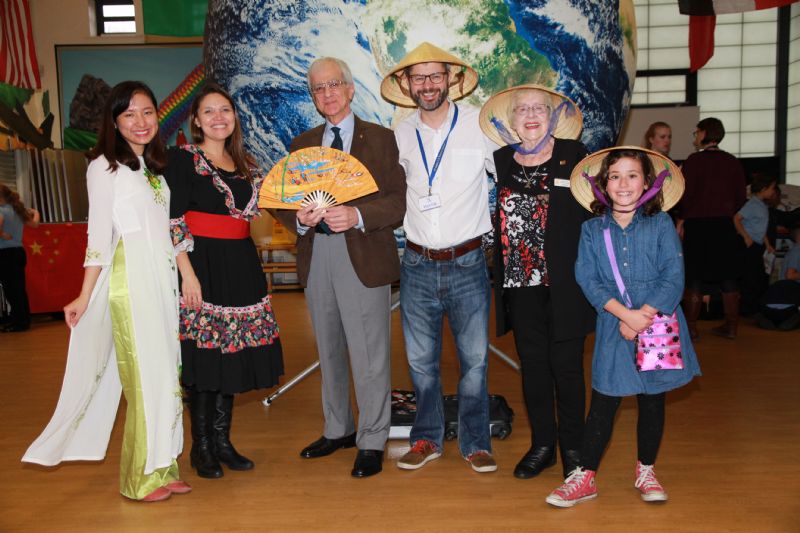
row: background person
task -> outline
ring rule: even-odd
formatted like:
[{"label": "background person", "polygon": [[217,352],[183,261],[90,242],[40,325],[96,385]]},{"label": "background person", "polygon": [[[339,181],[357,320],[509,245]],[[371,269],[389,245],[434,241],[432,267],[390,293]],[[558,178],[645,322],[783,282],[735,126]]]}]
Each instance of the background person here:
[{"label": "background person", "polygon": [[[79,296],[64,308],[66,322],[72,329],[65,377],[56,411],[45,430],[28,449],[22,461],[52,466],[66,460],[103,460],[120,398],[120,382],[127,404],[120,465],[120,492],[129,499],[150,502],[191,491],[191,487],[180,479],[176,459],[183,446],[182,406],[178,378],[180,359],[178,339],[177,286],[174,249],[169,236],[169,211],[170,191],[160,174],[166,163],[163,142],[158,134],[157,105],[152,91],[141,82],[127,81],[114,86],[105,105],[97,144],[90,154],[92,160],[86,173],[89,202],[88,238],[83,285]],[[116,353],[116,365],[110,360]]]},{"label": "background person", "polygon": [[497,334],[502,335],[513,328],[515,345],[521,364],[523,394],[531,430],[531,446],[513,470],[517,478],[532,478],[556,462],[556,443],[560,445],[564,478],[578,465],[585,415],[585,391],[583,360],[585,336],[594,329],[595,315],[575,280],[573,266],[576,261],[581,224],[590,217],[569,191],[569,174],[587,152],[581,142],[570,139],[580,136],[582,118],[574,103],[563,95],[537,85],[521,85],[498,93],[486,102],[481,112],[481,126],[488,137],[506,146],[494,152],[498,194],[495,218],[494,280]]},{"label": "background person", "polygon": [[230,441],[234,394],[275,385],[283,371],[282,351],[276,322],[257,250],[250,236],[249,220],[258,215],[257,194],[262,177],[250,155],[244,150],[239,119],[232,99],[226,91],[214,83],[206,83],[193,101],[189,121],[194,143],[169,151],[169,164],[164,174],[172,190],[171,208],[171,226],[181,280],[180,327],[182,366],[181,382],[190,392],[192,439],[191,462],[200,477],[217,478],[223,475],[220,462],[232,470],[251,470],[254,466],[253,461],[239,454]]},{"label": "background person", "polygon": [[644,135],[644,147],[650,149],[668,157],[671,149],[672,134],[671,127],[665,122],[658,121],[651,124],[646,131]]},{"label": "background person", "polygon": [[685,191],[677,209],[677,230],[683,241],[686,281],[684,307],[691,337],[698,338],[697,322],[702,304],[702,292],[705,285],[712,284],[717,285],[721,288],[725,321],[720,330],[726,338],[735,338],[738,327],[740,293],[738,280],[741,276],[744,257],[744,245],[734,226],[733,217],[746,201],[745,175],[743,167],[736,157],[720,149],[718,145],[724,137],[725,131],[721,121],[711,117],[702,120],[697,124],[693,144],[698,151],[690,155],[682,165],[682,170],[685,180]]},{"label": "background person", "polygon": [[[733,222],[737,232],[743,240],[746,247],[741,284],[741,314],[750,315],[758,311],[761,305],[760,301],[768,285],[768,276],[765,271],[764,254],[767,251],[774,254],[775,250],[767,237],[769,218],[769,209],[767,203],[772,201],[776,193],[777,182],[773,177],[765,175],[756,175],[750,186],[751,196],[741,209],[735,214]],[[719,333],[724,336],[728,333],[726,328],[715,328],[712,332]]]},{"label": "background person", "polygon": [[30,326],[30,311],[26,288],[25,269],[27,262],[27,256],[22,242],[22,238],[24,226],[37,227],[40,221],[40,213],[34,208],[26,208],[20,199],[18,194],[0,183],[0,281],[6,301],[10,307],[10,313],[7,321],[0,326],[0,331],[9,332],[19,332],[28,330]]}]

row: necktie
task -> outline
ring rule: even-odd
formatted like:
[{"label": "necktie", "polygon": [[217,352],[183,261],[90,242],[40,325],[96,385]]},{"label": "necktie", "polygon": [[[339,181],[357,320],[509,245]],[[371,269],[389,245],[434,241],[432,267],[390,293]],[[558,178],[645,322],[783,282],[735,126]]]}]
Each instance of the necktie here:
[{"label": "necktie", "polygon": [[[330,129],[334,133],[334,138],[331,145],[331,148],[343,150],[343,141],[340,135],[341,128],[335,126]],[[326,234],[330,234],[332,233],[330,229],[327,224],[322,220],[315,229],[315,231],[320,232],[320,231]]]},{"label": "necktie", "polygon": [[341,128],[335,126],[330,129],[334,133],[334,138],[330,147],[339,150],[343,150],[343,141],[340,135]]}]

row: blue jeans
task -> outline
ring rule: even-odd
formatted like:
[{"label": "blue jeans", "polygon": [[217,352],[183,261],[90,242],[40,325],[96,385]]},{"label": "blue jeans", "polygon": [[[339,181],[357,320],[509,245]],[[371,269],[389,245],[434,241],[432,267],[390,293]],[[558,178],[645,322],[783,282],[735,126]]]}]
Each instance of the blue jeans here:
[{"label": "blue jeans", "polygon": [[490,303],[490,285],[483,251],[479,248],[451,261],[432,261],[406,247],[401,268],[400,298],[403,329],[410,372],[416,393],[417,413],[410,435],[412,445],[419,440],[427,440],[442,448],[445,428],[440,370],[443,317],[447,315],[455,341],[460,366],[458,435],[460,452],[465,458],[478,451],[491,451],[488,395],[487,391],[488,323]]}]

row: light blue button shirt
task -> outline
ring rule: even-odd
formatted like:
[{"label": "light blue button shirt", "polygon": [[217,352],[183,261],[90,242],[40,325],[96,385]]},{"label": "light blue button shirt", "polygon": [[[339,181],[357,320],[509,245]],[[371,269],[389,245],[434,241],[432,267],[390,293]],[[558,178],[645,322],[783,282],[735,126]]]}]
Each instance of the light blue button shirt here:
[{"label": "light blue button shirt", "polygon": [[769,214],[768,208],[764,202],[756,196],[752,196],[738,212],[742,217],[742,224],[746,232],[755,243],[763,244],[768,226]]}]

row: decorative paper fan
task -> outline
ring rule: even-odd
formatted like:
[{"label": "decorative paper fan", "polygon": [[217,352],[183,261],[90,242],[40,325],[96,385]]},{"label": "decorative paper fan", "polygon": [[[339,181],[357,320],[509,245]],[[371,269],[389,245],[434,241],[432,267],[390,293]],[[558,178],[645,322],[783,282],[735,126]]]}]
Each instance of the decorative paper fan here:
[{"label": "decorative paper fan", "polygon": [[376,182],[364,165],[354,157],[342,151],[327,147],[310,147],[291,153],[274,165],[264,180],[259,193],[259,208],[299,209],[311,203],[315,203],[321,207],[330,207],[379,191]]}]

